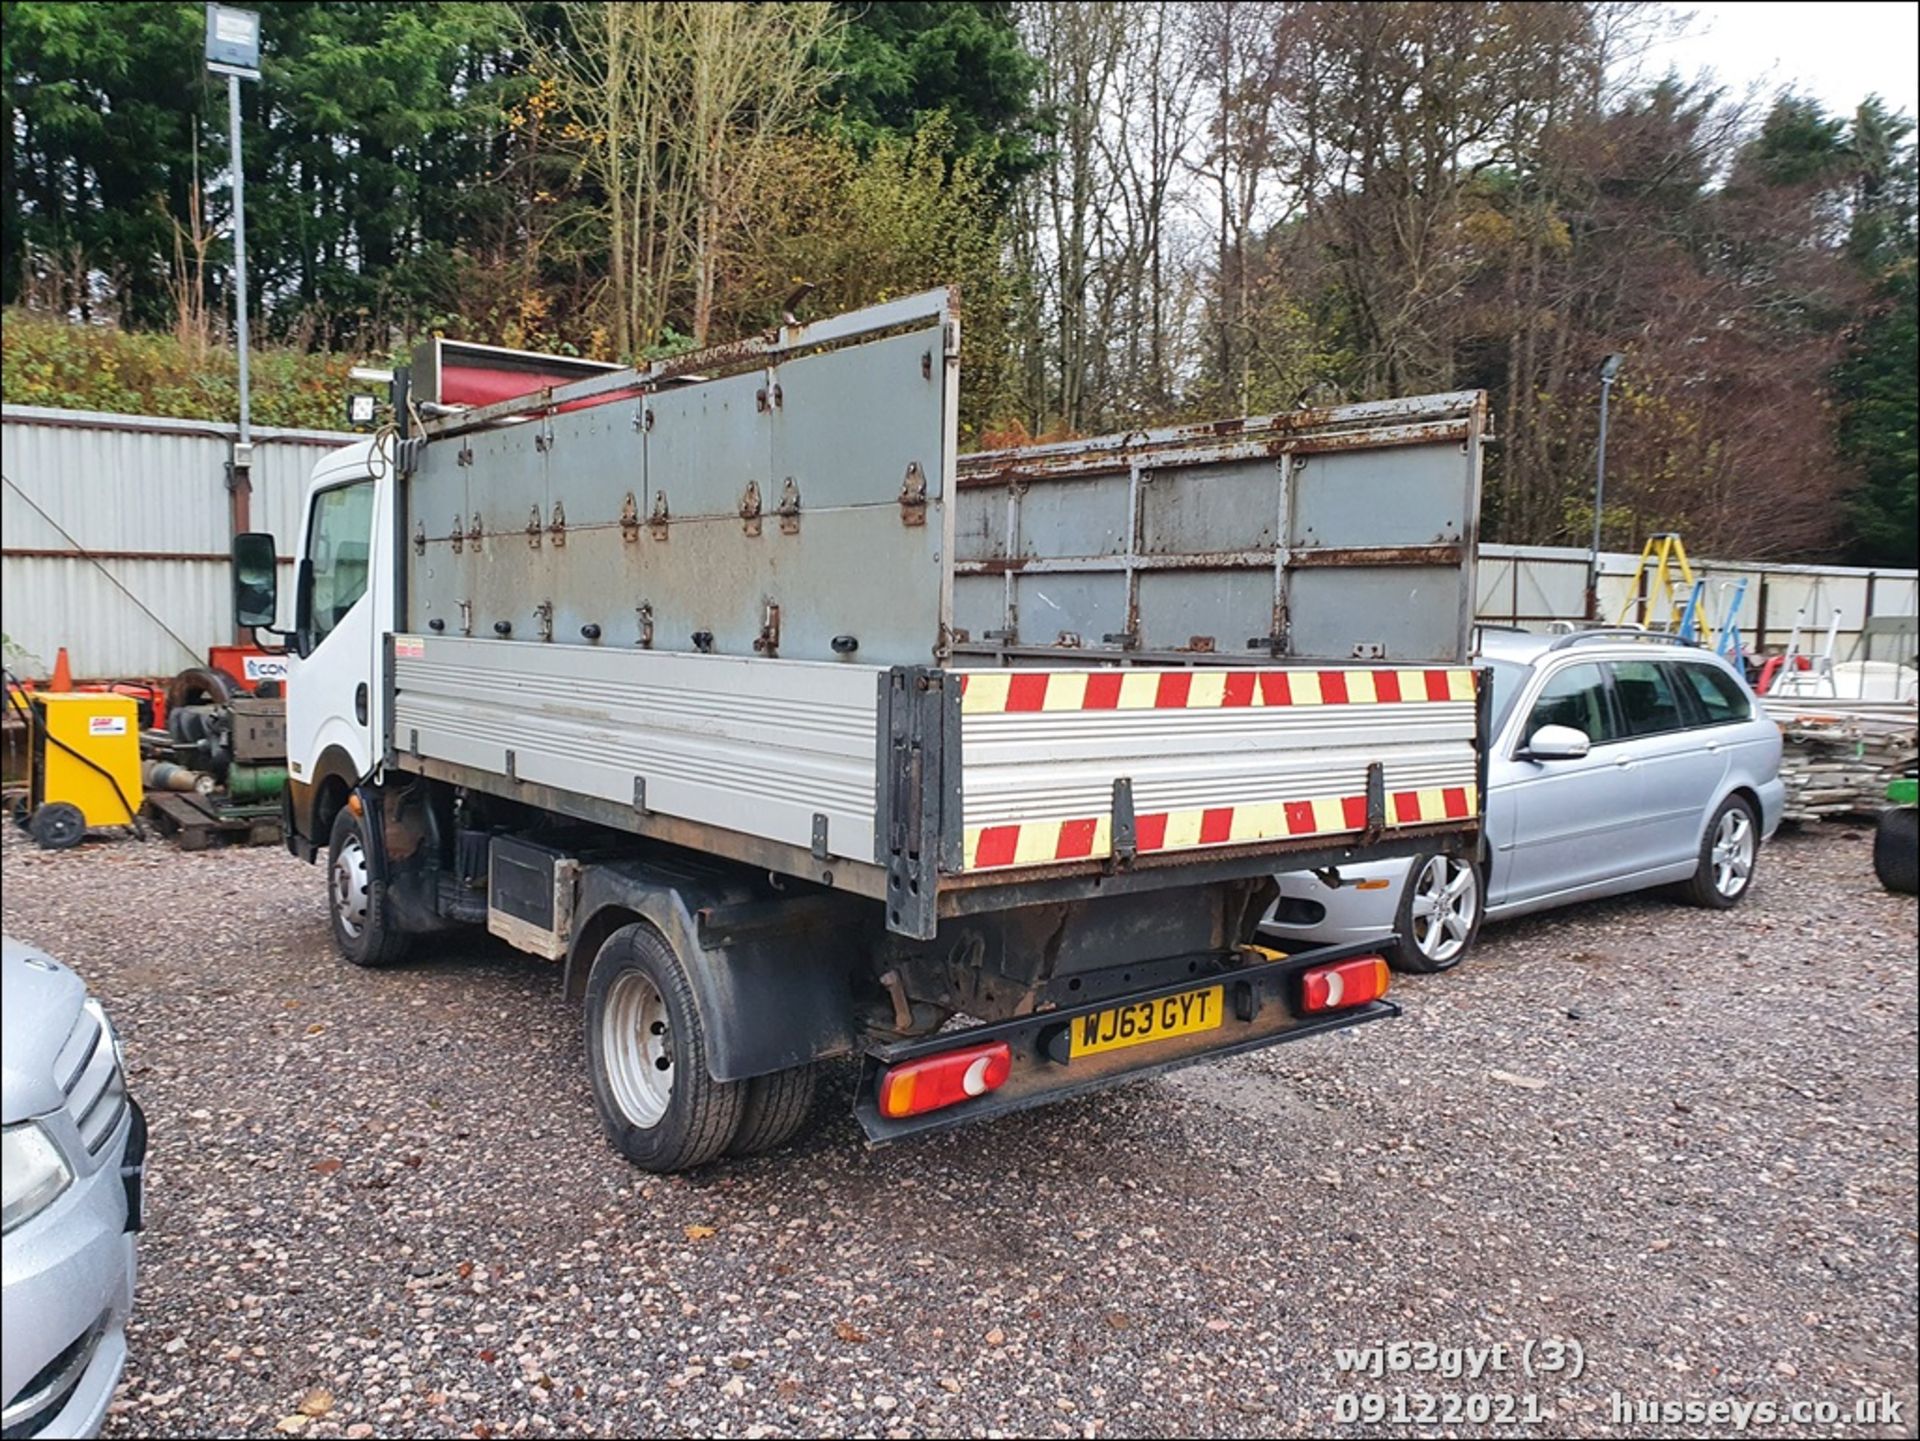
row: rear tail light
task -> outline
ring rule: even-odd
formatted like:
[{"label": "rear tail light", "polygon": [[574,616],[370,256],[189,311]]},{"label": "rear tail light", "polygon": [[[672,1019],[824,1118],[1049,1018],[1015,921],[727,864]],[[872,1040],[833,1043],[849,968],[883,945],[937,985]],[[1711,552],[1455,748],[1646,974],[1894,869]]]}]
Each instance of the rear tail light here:
[{"label": "rear tail light", "polygon": [[1318,1012],[1353,1007],[1379,998],[1388,991],[1389,972],[1385,961],[1378,957],[1361,957],[1307,971],[1302,974],[1301,1009],[1306,1012]]},{"label": "rear tail light", "polygon": [[1011,1054],[1008,1042],[996,1042],[942,1053],[898,1065],[884,1073],[879,1090],[879,1112],[886,1118],[897,1119],[937,1110],[998,1089],[1010,1076]]}]

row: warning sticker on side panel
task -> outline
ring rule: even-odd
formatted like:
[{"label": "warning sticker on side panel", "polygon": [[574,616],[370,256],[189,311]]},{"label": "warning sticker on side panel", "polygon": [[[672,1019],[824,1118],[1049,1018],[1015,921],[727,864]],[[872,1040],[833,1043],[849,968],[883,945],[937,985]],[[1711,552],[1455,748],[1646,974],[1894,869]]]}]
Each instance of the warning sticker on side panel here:
[{"label": "warning sticker on side panel", "polygon": [[89,716],[89,735],[122,735],[127,733],[128,725],[125,716]]},{"label": "warning sticker on side panel", "polygon": [[423,658],[425,653],[425,642],[423,637],[413,636],[395,636],[393,644],[395,658]]}]

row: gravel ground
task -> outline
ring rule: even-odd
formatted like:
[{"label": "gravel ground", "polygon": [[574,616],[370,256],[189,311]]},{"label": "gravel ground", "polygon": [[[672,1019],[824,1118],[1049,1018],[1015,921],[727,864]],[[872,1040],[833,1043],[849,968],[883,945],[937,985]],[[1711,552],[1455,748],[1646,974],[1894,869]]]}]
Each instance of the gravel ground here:
[{"label": "gravel ground", "polygon": [[[1610,1400],[1840,1401],[1892,1393],[1900,1421],[1842,1434],[1913,1435],[1916,1398],[1916,911],[1872,882],[1866,832],[1832,828],[1772,845],[1749,903],[1727,916],[1636,897],[1497,927],[1460,974],[1396,982],[1406,1017],[879,1152],[862,1149],[839,1081],[816,1131],[785,1153],[672,1179],[635,1173],[604,1146],[587,1095],[579,1025],[551,967],[480,940],[383,974],[355,972],[331,952],[319,874],[274,850],[188,854],[123,840],[45,856],[6,830],[5,927],[74,964],[121,1025],[154,1136],[132,1359],[108,1434],[516,1435],[1112,1435],[1379,1433],[1386,1423],[1340,1425],[1371,1397],[1537,1397],[1541,1434],[1620,1434]],[[1514,1350],[1476,1379],[1342,1375],[1334,1350],[1400,1340]],[[1577,1341],[1582,1374],[1523,1374],[1523,1342]],[[1643,1434],[1725,1434],[1728,1426],[1628,1425]],[[1486,1431],[1437,1411],[1429,1435]],[[1755,1434],[1831,1434],[1833,1427],[1754,1426]]]}]

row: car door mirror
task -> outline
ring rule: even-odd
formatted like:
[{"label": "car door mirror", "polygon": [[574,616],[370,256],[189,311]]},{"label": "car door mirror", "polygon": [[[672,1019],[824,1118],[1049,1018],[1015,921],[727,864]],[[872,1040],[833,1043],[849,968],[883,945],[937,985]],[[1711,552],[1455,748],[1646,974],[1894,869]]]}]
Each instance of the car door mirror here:
[{"label": "car door mirror", "polygon": [[240,626],[272,629],[277,615],[277,566],[276,549],[273,536],[265,533],[244,533],[234,537],[232,545],[232,572],[235,621]]},{"label": "car door mirror", "polygon": [[1547,725],[1534,732],[1529,741],[1527,750],[1530,758],[1536,761],[1561,761],[1585,758],[1590,752],[1590,740],[1586,733],[1572,727],[1557,725]]}]

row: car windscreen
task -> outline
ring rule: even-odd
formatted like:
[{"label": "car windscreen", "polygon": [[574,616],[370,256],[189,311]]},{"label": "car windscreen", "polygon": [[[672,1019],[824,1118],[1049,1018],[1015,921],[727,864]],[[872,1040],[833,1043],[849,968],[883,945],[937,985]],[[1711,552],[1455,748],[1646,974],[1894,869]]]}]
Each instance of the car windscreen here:
[{"label": "car windscreen", "polygon": [[1497,734],[1501,729],[1530,672],[1529,667],[1511,661],[1482,658],[1481,663],[1491,672],[1492,696],[1491,701],[1492,731]]}]

